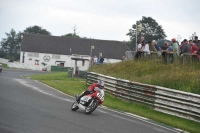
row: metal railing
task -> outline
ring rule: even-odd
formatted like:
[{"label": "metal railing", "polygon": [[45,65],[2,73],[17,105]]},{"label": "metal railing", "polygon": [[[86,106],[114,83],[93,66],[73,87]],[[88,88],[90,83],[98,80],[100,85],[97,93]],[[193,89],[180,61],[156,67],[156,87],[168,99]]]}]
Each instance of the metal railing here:
[{"label": "metal railing", "polygon": [[132,82],[128,80],[119,79],[112,77],[92,72],[88,72],[87,75],[87,84],[90,85],[98,80],[101,80],[105,81],[105,91],[121,99],[131,101],[137,102],[145,104],[149,106],[153,109],[161,112],[169,114],[188,119],[195,121],[200,122],[200,95],[184,92],[171,89],[163,87],[155,86],[136,82]]}]

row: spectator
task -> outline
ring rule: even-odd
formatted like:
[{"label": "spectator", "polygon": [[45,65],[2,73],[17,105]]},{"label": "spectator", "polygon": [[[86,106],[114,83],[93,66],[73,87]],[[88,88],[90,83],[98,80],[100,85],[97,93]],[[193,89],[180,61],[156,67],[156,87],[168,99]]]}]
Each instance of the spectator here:
[{"label": "spectator", "polygon": [[167,62],[167,55],[169,52],[169,60],[172,64],[173,58],[173,54],[170,52],[173,52],[173,49],[171,45],[169,44],[171,43],[164,42],[164,49],[162,49],[159,47],[161,52],[163,53],[161,53],[164,58],[164,61]]},{"label": "spectator", "polygon": [[184,43],[183,40],[180,45],[180,56],[182,53],[182,51]]},{"label": "spectator", "polygon": [[122,61],[125,60],[126,60],[126,56],[124,56],[126,55],[122,56]]},{"label": "spectator", "polygon": [[151,41],[148,41],[149,47],[150,52],[157,52],[157,51],[154,45]]},{"label": "spectator", "polygon": [[168,45],[167,42],[164,42],[164,46],[163,50],[160,46],[159,49],[160,52],[161,50],[161,54],[165,59],[166,55],[166,54],[168,50],[166,49],[168,49]]},{"label": "spectator", "polygon": [[152,42],[157,52],[158,50],[159,52],[159,48],[156,41],[154,39]]},{"label": "spectator", "polygon": [[198,40],[198,36],[195,36],[195,40],[192,42],[195,43],[198,47],[200,50],[200,40]]},{"label": "spectator", "polygon": [[[173,52],[173,48],[170,43],[167,43],[167,53],[169,53]],[[169,62],[172,63],[173,61],[173,54],[170,54],[169,57]]]},{"label": "spectator", "polygon": [[146,42],[142,43],[141,51],[143,52],[145,47],[145,43]]},{"label": "spectator", "polygon": [[146,55],[150,54],[149,45],[146,41],[144,47],[143,52],[146,52],[144,54]]},{"label": "spectator", "polygon": [[184,39],[183,42],[182,54],[190,55],[190,49],[191,45],[189,44],[188,43],[187,39]]},{"label": "spectator", "polygon": [[189,40],[189,43],[191,47],[190,51],[192,55],[193,55],[197,58],[199,58],[199,55],[197,55],[197,51],[199,50],[198,46],[194,43],[193,44],[192,40]]},{"label": "spectator", "polygon": [[94,59],[94,63],[96,66],[98,59],[96,55],[95,54]]},{"label": "spectator", "polygon": [[98,66],[100,63],[100,58],[98,58],[97,63]]},{"label": "spectator", "polygon": [[142,46],[141,42],[137,41],[137,51],[135,57],[135,58],[139,59],[137,58],[141,57],[142,50]]},{"label": "spectator", "polygon": [[143,35],[141,38],[141,44],[145,45],[143,44],[145,44],[145,39]]},{"label": "spectator", "polygon": [[174,51],[169,53],[173,53],[172,62],[173,62],[175,56],[176,58],[179,54],[179,48],[178,43],[177,43],[175,38],[172,39],[173,47],[172,45],[173,49],[173,50]]},{"label": "spectator", "polygon": [[100,60],[100,64],[103,64],[104,60],[104,59],[101,55]]}]

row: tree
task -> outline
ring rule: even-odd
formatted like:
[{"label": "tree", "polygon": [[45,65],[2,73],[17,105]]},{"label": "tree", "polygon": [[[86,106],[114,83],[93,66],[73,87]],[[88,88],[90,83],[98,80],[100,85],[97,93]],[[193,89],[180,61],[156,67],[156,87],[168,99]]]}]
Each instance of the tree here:
[{"label": "tree", "polygon": [[7,36],[7,38],[3,38],[1,42],[1,57],[2,57],[12,60],[18,60],[20,57],[21,40],[22,39],[21,36],[21,32],[17,33],[16,32],[14,29],[11,29],[10,33],[5,33]]},{"label": "tree", "polygon": [[[149,17],[142,16],[142,20],[137,21],[136,24],[134,24],[132,25],[132,29],[129,29],[129,33],[126,34],[130,37],[130,41],[134,43],[135,45],[136,39],[136,25],[137,23],[137,40],[139,40],[141,36],[144,36],[146,41],[150,41],[155,40],[163,39],[167,37],[163,29],[162,30],[162,26],[157,23],[153,18]],[[135,46],[134,47],[135,49]]]},{"label": "tree", "polygon": [[134,43],[135,45],[135,42],[131,41],[122,41],[125,42],[128,47],[132,50],[134,51],[135,47]]},{"label": "tree", "polygon": [[61,36],[73,37],[76,38],[80,38],[79,34],[78,36],[76,32],[77,29],[76,24],[73,28],[73,33],[69,33]]},{"label": "tree", "polygon": [[64,36],[77,38],[81,38],[77,35],[72,33],[67,33],[69,34],[61,35]]},{"label": "tree", "polygon": [[35,34],[40,34],[47,35],[51,35],[51,33],[45,29],[41,29],[43,28],[38,26],[34,25],[36,26],[31,26],[26,28],[24,31],[24,33]]}]

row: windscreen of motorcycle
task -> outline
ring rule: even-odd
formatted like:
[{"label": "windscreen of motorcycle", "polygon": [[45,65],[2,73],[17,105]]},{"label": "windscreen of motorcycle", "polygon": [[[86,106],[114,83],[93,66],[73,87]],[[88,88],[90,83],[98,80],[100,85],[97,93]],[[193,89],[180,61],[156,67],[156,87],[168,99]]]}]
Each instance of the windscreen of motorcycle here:
[{"label": "windscreen of motorcycle", "polygon": [[84,96],[79,100],[87,102],[92,98],[89,96]]}]

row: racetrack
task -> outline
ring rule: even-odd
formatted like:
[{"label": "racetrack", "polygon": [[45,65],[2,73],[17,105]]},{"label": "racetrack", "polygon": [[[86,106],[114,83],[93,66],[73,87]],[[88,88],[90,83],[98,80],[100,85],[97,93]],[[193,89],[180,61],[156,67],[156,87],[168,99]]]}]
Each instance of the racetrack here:
[{"label": "racetrack", "polygon": [[87,133],[129,133],[170,133],[179,132],[173,129],[161,126],[154,124],[142,119],[136,117],[132,117],[123,113],[116,112],[103,107],[98,107],[92,114],[88,115],[84,114],[84,112],[80,110],[76,111],[71,111],[71,105],[74,100],[74,98],[58,91],[41,83],[36,81],[23,78],[21,75],[25,75],[43,73],[47,73],[45,72],[33,71],[29,70],[3,69],[3,71],[0,75],[0,133]]}]

